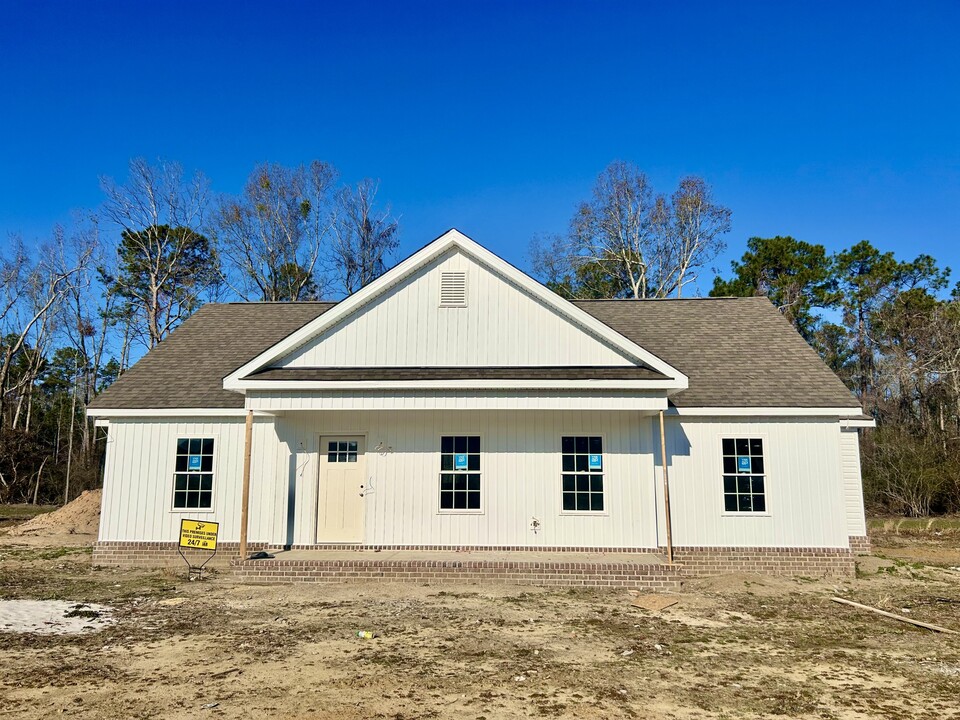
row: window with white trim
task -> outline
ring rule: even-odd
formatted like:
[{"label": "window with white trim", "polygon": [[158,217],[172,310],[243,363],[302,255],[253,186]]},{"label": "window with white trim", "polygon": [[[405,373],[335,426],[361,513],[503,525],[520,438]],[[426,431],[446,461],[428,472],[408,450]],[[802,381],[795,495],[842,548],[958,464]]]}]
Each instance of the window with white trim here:
[{"label": "window with white trim", "polygon": [[766,476],[765,471],[762,439],[756,438],[722,438],[722,449],[724,506],[725,512],[738,513],[759,513],[766,512],[765,480]]},{"label": "window with white trim", "polygon": [[564,512],[602,512],[604,508],[603,477],[603,447],[602,438],[598,436],[562,436],[562,508]]},{"label": "window with white trim", "polygon": [[196,509],[207,510],[212,509],[212,493],[214,440],[210,438],[178,438],[176,452],[173,504],[173,509]]},{"label": "window with white trim", "polygon": [[470,511],[479,512],[481,508],[480,436],[441,436],[439,507],[441,511]]}]

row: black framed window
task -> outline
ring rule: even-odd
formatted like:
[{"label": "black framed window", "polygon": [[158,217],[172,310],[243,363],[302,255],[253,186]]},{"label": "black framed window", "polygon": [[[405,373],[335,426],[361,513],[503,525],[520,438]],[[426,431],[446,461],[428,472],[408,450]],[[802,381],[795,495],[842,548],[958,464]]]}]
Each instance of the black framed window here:
[{"label": "black framed window", "polygon": [[762,440],[758,438],[723,438],[722,443],[722,450],[724,498],[724,511],[729,512],[766,512],[766,478]]},{"label": "black framed window", "polygon": [[208,510],[212,508],[212,493],[214,440],[210,438],[179,438],[177,442],[173,504],[174,509],[201,509]]},{"label": "black framed window", "polygon": [[353,463],[357,462],[358,446],[358,441],[329,441],[327,451],[327,461],[330,463]]},{"label": "black framed window", "polygon": [[479,511],[481,507],[481,493],[480,436],[441,436],[439,507],[441,511]]},{"label": "black framed window", "polygon": [[603,479],[604,479],[602,438],[597,436],[562,436],[562,507],[564,511],[602,512],[604,508]]}]

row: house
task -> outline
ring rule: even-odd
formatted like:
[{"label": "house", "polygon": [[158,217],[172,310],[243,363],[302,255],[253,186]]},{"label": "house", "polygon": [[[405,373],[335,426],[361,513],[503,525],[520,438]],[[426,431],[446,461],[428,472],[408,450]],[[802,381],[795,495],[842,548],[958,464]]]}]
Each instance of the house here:
[{"label": "house", "polygon": [[233,303],[205,305],[98,398],[88,411],[108,432],[101,527],[93,556],[98,564],[168,562],[175,552],[181,518],[219,521],[221,556],[261,548],[509,551],[563,553],[667,554],[690,572],[736,569],[809,574],[852,573],[854,553],[866,547],[857,428],[872,425],[853,396],[766,298],[566,301],[456,230],[451,230],[340,303]]}]

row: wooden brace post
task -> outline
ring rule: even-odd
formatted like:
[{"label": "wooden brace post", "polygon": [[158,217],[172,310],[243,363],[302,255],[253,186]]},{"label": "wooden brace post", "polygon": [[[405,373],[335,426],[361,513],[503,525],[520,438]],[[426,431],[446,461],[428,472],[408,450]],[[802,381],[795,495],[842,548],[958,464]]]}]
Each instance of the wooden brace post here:
[{"label": "wooden brace post", "polygon": [[246,417],[245,432],[245,443],[242,488],[242,499],[240,523],[240,543],[239,554],[241,561],[247,558],[247,542],[249,499],[251,466],[252,435],[253,421],[253,410],[249,410]]},{"label": "wooden brace post", "polygon": [[668,461],[666,451],[664,420],[664,413],[661,409],[659,413],[659,421],[661,452],[661,459],[663,474],[664,508],[665,514],[665,523],[667,550],[667,559],[669,564],[673,563],[672,523],[671,521],[670,498],[668,472]]}]

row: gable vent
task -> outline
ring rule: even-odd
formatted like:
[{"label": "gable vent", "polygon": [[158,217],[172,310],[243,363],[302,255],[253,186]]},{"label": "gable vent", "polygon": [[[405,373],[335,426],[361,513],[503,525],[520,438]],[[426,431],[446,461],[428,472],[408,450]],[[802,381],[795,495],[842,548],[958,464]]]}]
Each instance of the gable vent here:
[{"label": "gable vent", "polygon": [[466,285],[466,272],[460,271],[455,272],[441,272],[440,297],[440,307],[465,307],[467,304]]}]

